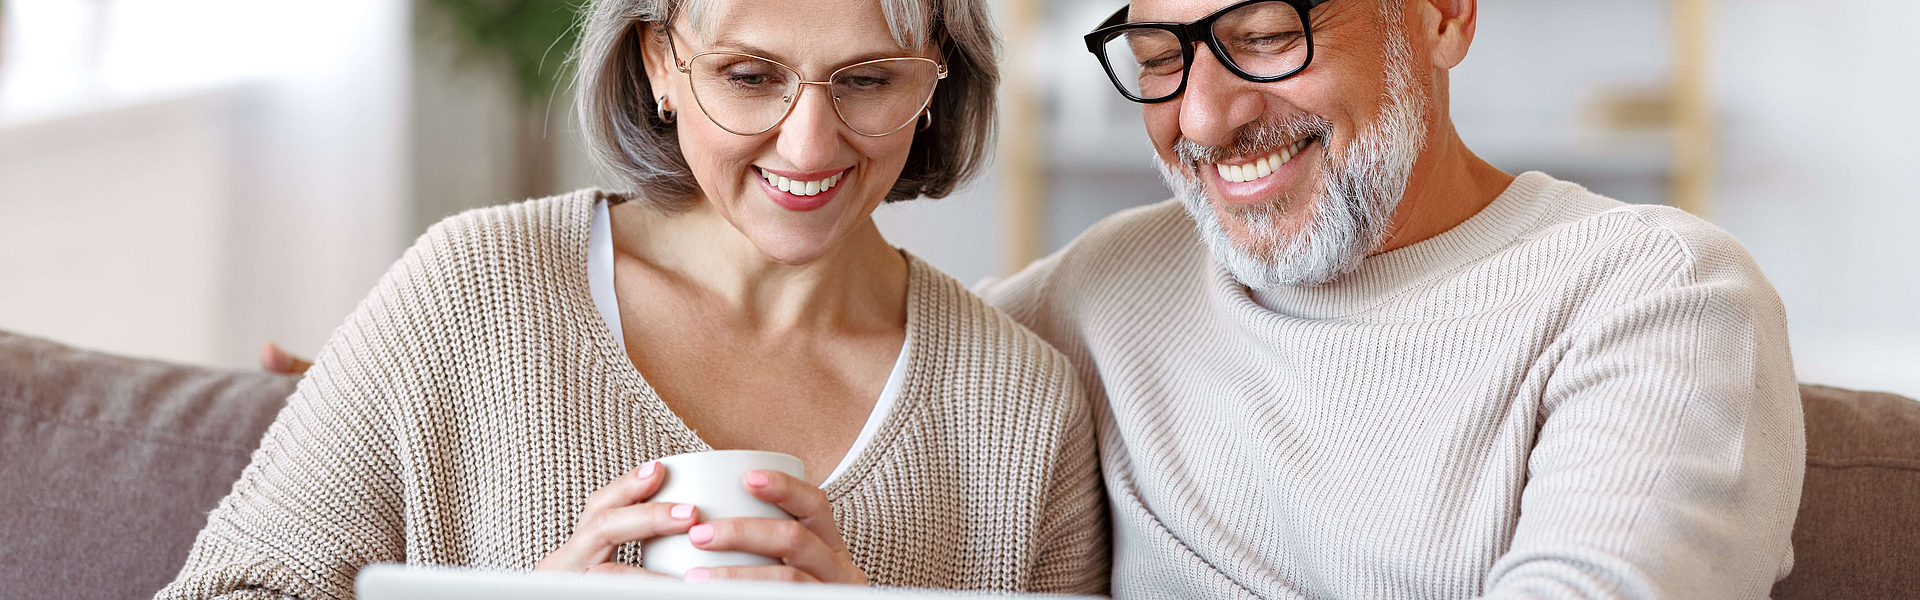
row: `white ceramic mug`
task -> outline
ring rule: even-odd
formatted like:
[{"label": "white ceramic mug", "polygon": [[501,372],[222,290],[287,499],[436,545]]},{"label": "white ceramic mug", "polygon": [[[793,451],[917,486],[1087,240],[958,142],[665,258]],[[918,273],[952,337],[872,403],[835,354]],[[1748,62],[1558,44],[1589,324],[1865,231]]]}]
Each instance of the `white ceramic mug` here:
[{"label": "white ceramic mug", "polygon": [[[649,501],[697,506],[699,523],[721,519],[751,517],[794,519],[779,507],[753,497],[745,488],[744,477],[750,471],[762,470],[783,472],[796,478],[804,478],[803,463],[796,457],[783,453],[747,450],[722,450],[675,455],[658,459],[657,463],[666,468],[666,480]],[[706,567],[775,565],[779,560],[750,553],[706,551],[694,547],[685,533],[651,539],[642,544],[642,562],[645,569],[680,578],[690,569]]]}]

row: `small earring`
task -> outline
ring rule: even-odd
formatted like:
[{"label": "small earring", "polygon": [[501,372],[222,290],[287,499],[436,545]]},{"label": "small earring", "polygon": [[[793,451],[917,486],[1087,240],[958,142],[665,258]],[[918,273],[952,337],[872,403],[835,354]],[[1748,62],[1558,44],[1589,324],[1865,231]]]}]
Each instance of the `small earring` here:
[{"label": "small earring", "polygon": [[915,131],[924,131],[929,130],[932,124],[931,113],[931,109],[929,108],[922,113],[919,124]]},{"label": "small earring", "polygon": [[675,111],[667,110],[665,106],[666,98],[663,96],[656,101],[656,116],[662,123],[673,124],[678,115]]}]

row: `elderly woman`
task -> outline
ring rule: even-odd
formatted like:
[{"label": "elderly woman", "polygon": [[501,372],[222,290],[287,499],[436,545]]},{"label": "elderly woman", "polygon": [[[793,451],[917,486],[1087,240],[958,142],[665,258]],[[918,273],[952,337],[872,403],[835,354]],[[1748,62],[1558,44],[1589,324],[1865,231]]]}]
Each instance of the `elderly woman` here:
[{"label": "elderly woman", "polygon": [[[399,261],[327,344],[231,492],[213,513],[166,598],[237,596],[348,597],[358,568],[380,561],[583,572],[640,572],[637,541],[686,532],[699,548],[762,553],[778,565],[690,571],[687,578],[746,578],[974,589],[1099,592],[1106,588],[1107,529],[1087,405],[1062,355],[927,264],[886,244],[869,215],[882,202],[944,195],[978,168],[989,137],[996,77],[984,0],[600,0],[591,6],[579,55],[579,113],[600,162],[633,185],[631,195],[588,191],[463,214],[435,226]],[[754,471],[740,484],[798,519],[700,521],[696,507],[649,502],[666,475],[654,458],[711,449],[771,449],[800,457],[808,478]]]}]

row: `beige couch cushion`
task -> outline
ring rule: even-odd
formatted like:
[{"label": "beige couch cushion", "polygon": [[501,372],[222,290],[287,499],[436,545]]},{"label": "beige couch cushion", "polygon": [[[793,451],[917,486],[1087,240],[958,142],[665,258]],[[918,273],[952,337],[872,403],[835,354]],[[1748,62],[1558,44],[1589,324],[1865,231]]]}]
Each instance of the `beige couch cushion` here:
[{"label": "beige couch cushion", "polygon": [[1920,402],[1889,394],[1851,391],[1822,386],[1802,385],[1802,399],[1806,415],[1808,454],[1804,491],[1793,534],[1796,563],[1794,571],[1772,589],[1775,599],[1859,599],[1920,597]]},{"label": "beige couch cushion", "polygon": [[260,373],[217,371],[81,351],[51,342],[0,332],[0,540],[0,596],[11,598],[148,598],[176,574],[207,514],[227,492],[292,388],[293,379]]}]

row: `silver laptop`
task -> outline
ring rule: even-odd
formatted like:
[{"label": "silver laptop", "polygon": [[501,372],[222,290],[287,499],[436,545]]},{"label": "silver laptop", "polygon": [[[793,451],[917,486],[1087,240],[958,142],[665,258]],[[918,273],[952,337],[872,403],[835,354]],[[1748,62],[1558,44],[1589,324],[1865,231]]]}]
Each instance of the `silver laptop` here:
[{"label": "silver laptop", "polygon": [[[951,599],[957,596],[979,595],[945,590],[916,590],[833,585],[730,582],[721,581],[692,585],[673,580],[623,576],[488,571],[439,567],[412,567],[395,564],[377,564],[362,569],[355,580],[355,596],[362,600],[532,600],[536,599],[597,600],[765,600],[782,599],[805,600],[884,600]],[[1023,598],[1075,598],[1070,596],[992,594],[998,597],[1013,596]]]}]

